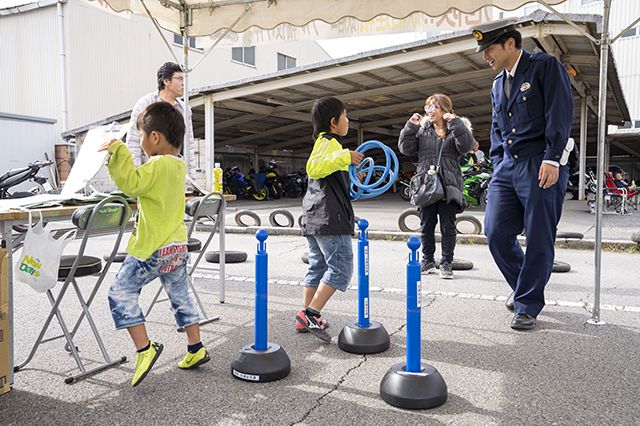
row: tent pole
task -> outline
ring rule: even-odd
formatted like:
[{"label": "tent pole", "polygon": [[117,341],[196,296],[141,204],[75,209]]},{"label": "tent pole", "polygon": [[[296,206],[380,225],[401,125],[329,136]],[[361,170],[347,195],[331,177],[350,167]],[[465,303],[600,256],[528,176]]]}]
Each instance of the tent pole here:
[{"label": "tent pole", "polygon": [[609,18],[610,14],[611,0],[603,0],[603,21],[600,45],[600,63],[599,86],[598,113],[598,133],[597,168],[596,223],[595,259],[594,264],[595,277],[594,300],[592,312],[592,316],[587,322],[594,325],[602,325],[606,323],[600,319],[601,264],[602,235],[603,217],[603,184],[604,176],[606,127],[607,126],[606,115],[607,77],[608,56],[610,47],[609,26]]},{"label": "tent pole", "polygon": [[190,145],[191,143],[189,135],[190,124],[191,120],[190,116],[189,99],[189,68],[188,62],[189,44],[189,33],[188,29],[190,24],[190,9],[186,6],[180,11],[181,17],[181,31],[183,39],[183,64],[184,86],[183,91],[184,113],[185,132],[183,145],[184,159],[187,166],[187,175],[190,175],[191,170],[190,169],[191,160],[190,155]]},{"label": "tent pole", "polygon": [[578,200],[583,201],[585,198],[585,188],[586,184],[585,180],[586,168],[586,156],[587,134],[587,97],[583,96],[581,100],[580,125],[579,159],[579,181]]},{"label": "tent pole", "polygon": [[206,95],[204,107],[205,107],[205,129],[206,159],[205,173],[206,179],[206,191],[213,191],[213,177],[212,173],[215,160],[215,142],[214,119],[214,101],[212,95]]}]

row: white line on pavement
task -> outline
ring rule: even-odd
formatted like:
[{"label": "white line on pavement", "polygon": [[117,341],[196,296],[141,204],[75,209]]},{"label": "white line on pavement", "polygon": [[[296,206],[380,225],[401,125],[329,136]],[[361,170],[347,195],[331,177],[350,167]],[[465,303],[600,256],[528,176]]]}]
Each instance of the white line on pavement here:
[{"label": "white line on pavement", "polygon": [[[507,300],[506,296],[485,295],[479,294],[450,292],[442,291],[423,291],[423,295],[429,295],[449,297],[455,297],[465,299],[471,299],[503,302]],[[593,305],[586,302],[579,302],[552,300],[546,300],[546,306],[558,306],[591,309]],[[640,307],[604,304],[600,306],[601,310],[640,313]],[[297,281],[274,279],[269,279],[268,284],[279,284],[295,286],[302,286],[305,284],[301,281]],[[405,289],[401,288],[393,288],[371,287],[370,291],[393,293],[405,293]],[[244,277],[240,276],[226,275],[225,278],[227,281],[252,282],[255,277]],[[219,274],[201,273],[193,273],[193,277],[219,279]],[[357,290],[357,285],[352,285],[347,288],[350,290]],[[206,268],[197,268],[200,269],[212,269]]]}]

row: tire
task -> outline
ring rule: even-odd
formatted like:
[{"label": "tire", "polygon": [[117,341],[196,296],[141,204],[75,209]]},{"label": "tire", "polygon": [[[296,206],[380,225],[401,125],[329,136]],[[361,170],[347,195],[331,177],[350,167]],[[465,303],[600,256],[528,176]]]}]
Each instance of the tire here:
[{"label": "tire", "polygon": [[297,222],[299,227],[302,228],[302,221],[303,215],[301,214],[298,218]]},{"label": "tire", "polygon": [[572,269],[571,268],[570,264],[560,261],[554,261],[552,269],[552,272],[557,273],[561,273],[568,272]]},{"label": "tire", "polygon": [[[470,260],[460,259],[454,258],[453,262],[452,263],[452,269],[461,271],[464,270],[469,270],[473,269],[474,265],[473,262],[469,261]],[[440,260],[436,261],[436,268],[438,268],[439,270],[440,264]]]},{"label": "tire", "polygon": [[268,194],[268,190],[264,187],[259,190],[255,190],[252,194],[253,199],[257,200],[258,201],[262,201],[266,199]]},{"label": "tire", "polygon": [[[261,220],[259,216],[253,212],[249,210],[241,210],[236,213],[235,218],[236,224],[239,226],[247,227],[252,226],[261,226]],[[250,225],[246,223],[242,220],[243,216],[247,216],[253,219],[255,224],[251,225]]]},{"label": "tire", "polygon": [[399,190],[401,198],[405,201],[410,201],[411,197],[411,194],[410,187],[403,185],[402,186],[400,192]]},{"label": "tire", "polygon": [[569,239],[583,239],[584,237],[585,236],[581,233],[577,232],[557,232],[556,239],[560,238]]},{"label": "tire", "polygon": [[[269,221],[272,227],[286,227],[290,228],[294,226],[295,221],[293,216],[288,210],[282,209],[277,209],[270,213],[269,217]],[[287,222],[286,225],[283,225],[277,221],[277,215],[281,215],[285,217]]]},{"label": "tire", "polygon": [[280,199],[282,196],[282,188],[279,186],[275,184],[271,184],[269,185],[268,186],[268,193],[271,199]]},{"label": "tire", "polygon": [[406,219],[410,216],[416,216],[420,218],[419,212],[414,208],[410,208],[403,211],[400,215],[398,219],[398,223],[399,227],[402,232],[420,232],[420,228],[414,229],[409,228],[406,223]]},{"label": "tire", "polygon": [[[240,251],[225,251],[225,263],[241,263],[246,261],[248,256],[246,252]],[[205,260],[209,263],[219,263],[220,258],[219,251],[211,251],[205,253]]]},{"label": "tire", "polygon": [[308,253],[309,252],[304,252],[301,257],[302,262],[306,264],[309,264]]},{"label": "tire", "polygon": [[[482,224],[479,219],[473,216],[469,215],[461,215],[456,218],[456,227],[458,234],[477,235],[481,234],[482,230]],[[464,233],[458,228],[458,224],[463,222],[467,222],[471,223],[474,227],[473,231],[469,233]]]},{"label": "tire", "polygon": [[486,208],[487,204],[487,200],[488,190],[485,189],[480,195],[479,200],[479,206],[485,208]]}]

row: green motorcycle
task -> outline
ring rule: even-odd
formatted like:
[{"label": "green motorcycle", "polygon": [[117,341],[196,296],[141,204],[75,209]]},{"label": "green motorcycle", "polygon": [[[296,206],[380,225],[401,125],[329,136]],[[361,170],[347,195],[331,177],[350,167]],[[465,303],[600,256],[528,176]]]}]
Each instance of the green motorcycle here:
[{"label": "green motorcycle", "polygon": [[487,202],[487,196],[488,188],[492,175],[493,168],[491,164],[486,162],[478,164],[465,164],[460,167],[463,175],[464,184],[463,195],[468,206],[473,207],[479,206],[481,207],[485,207]]}]

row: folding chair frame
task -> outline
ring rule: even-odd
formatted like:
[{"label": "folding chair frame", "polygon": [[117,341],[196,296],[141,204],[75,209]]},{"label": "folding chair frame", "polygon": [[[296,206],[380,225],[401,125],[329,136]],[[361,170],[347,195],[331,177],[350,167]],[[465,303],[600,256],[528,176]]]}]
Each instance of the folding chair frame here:
[{"label": "folding chair frame", "polygon": [[[91,209],[90,215],[84,224],[81,219],[76,225],[79,229],[85,230],[82,241],[76,258],[56,298],[50,289],[46,291],[47,296],[52,307],[31,351],[26,360],[22,363],[14,367],[14,372],[21,370],[31,361],[40,345],[64,337],[66,341],[65,349],[71,353],[81,373],[65,378],[65,383],[70,384],[105,370],[121,364],[126,361],[125,355],[112,361],[100,336],[96,325],[90,313],[90,307],[108,271],[124,233],[131,211],[127,202],[122,197],[114,196],[105,199]],[[99,275],[98,279],[89,297],[85,302],[75,276],[86,247],[97,214],[103,215],[110,214],[109,210],[114,204],[123,206],[123,212],[117,224],[118,234],[109,258]],[[86,316],[88,322],[104,358],[105,362],[99,366],[88,370],[79,355],[79,350],[73,340],[81,323]],[[82,312],[70,333],[60,311],[59,306],[70,284],[72,285],[82,308]],[[55,314],[63,333],[63,334],[45,339],[44,337]],[[84,207],[76,210],[85,212],[90,207]],[[101,230],[107,227],[101,226]]]},{"label": "folding chair frame", "polygon": [[[215,236],[216,232],[220,230],[222,214],[221,213],[226,207],[226,202],[222,193],[218,192],[211,192],[202,197],[194,213],[186,212],[192,219],[188,231],[188,239],[194,233],[197,222],[202,218],[207,218],[213,222],[213,227],[206,241],[202,246],[200,250],[193,253],[199,253],[196,259],[190,266],[188,273],[188,284],[199,308],[203,317],[199,324],[202,325],[215,321],[220,320],[222,316],[209,316],[206,311],[203,303],[194,285],[192,276],[209,245]],[[148,316],[156,303],[166,301],[169,299],[162,299],[158,300],[163,288],[161,284],[145,314],[145,318]],[[217,204],[217,208],[213,207],[214,211],[208,211],[213,203]],[[184,332],[184,327],[178,327],[177,332]],[[209,199],[213,201],[208,203]]]}]

